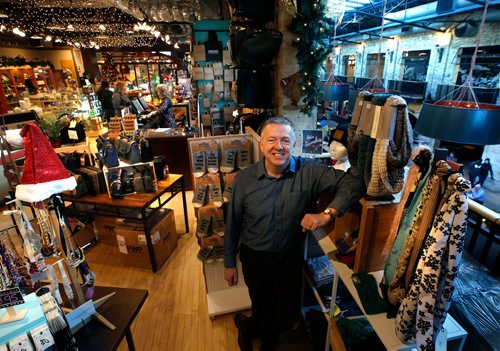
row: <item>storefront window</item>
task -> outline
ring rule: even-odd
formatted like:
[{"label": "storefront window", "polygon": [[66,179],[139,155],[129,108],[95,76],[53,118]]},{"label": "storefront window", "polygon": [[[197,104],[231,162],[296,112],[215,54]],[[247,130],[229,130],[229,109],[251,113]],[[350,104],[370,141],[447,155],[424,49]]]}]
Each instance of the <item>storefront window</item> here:
[{"label": "storefront window", "polygon": [[377,75],[379,77],[383,77],[385,61],[385,53],[380,53],[382,54],[368,54],[367,56],[366,77],[367,77],[371,78],[376,76]]},{"label": "storefront window", "polygon": [[356,56],[354,55],[346,55],[344,56],[343,57],[344,71],[344,75],[348,77],[354,77],[356,61]]},{"label": "storefront window", "polygon": [[425,81],[428,67],[430,54],[430,50],[425,50],[421,51],[404,51],[402,56],[403,66],[402,64],[403,74],[403,80],[414,81]]}]

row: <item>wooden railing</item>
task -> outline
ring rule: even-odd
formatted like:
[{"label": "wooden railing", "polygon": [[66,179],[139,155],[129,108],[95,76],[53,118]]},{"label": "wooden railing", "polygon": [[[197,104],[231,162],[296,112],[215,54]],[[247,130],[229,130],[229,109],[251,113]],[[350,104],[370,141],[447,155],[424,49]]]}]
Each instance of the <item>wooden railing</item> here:
[{"label": "wooden railing", "polygon": [[500,250],[500,214],[474,201],[469,199],[469,212],[468,229],[465,246],[465,250],[498,276],[500,272],[499,264]]}]

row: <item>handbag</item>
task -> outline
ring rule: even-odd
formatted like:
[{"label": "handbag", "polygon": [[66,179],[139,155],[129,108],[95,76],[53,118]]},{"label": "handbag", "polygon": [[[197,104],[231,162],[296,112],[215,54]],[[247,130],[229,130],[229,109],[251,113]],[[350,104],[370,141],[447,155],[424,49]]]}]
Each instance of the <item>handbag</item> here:
[{"label": "handbag", "polygon": [[273,79],[271,70],[267,68],[256,68],[254,69],[240,69],[238,74],[237,87],[237,99],[239,104],[243,104],[247,107],[254,108],[265,108],[272,107],[273,89]]},{"label": "handbag", "polygon": [[145,191],[145,190],[142,173],[140,170],[134,167],[134,188],[136,193],[141,193]]},{"label": "handbag", "polygon": [[129,164],[133,164],[141,162],[141,156],[138,144],[135,140],[130,140],[124,137],[116,139],[115,144],[117,150],[118,158],[123,161]]},{"label": "handbag", "polygon": [[234,9],[233,16],[257,19],[261,20],[270,21],[274,20],[274,1],[264,0],[228,0],[230,5]]},{"label": "handbag", "polygon": [[96,139],[96,143],[98,151],[98,157],[107,168],[115,167],[119,166],[119,162],[117,152],[115,147],[110,141],[100,136]]},{"label": "handbag", "polygon": [[279,51],[283,36],[281,32],[275,30],[265,29],[245,29],[236,31],[230,35],[231,48],[232,58],[234,62],[242,66],[250,66],[270,64]]},{"label": "handbag", "polygon": [[65,191],[63,192],[64,194],[74,198],[80,198],[84,196],[85,195],[89,194],[89,187],[87,181],[82,175],[76,174],[71,175],[75,178],[77,184],[75,189],[69,191]]},{"label": "handbag", "polygon": [[[221,62],[222,60],[222,52],[223,48],[222,46],[222,42],[218,40],[217,33],[217,32],[212,30],[208,32],[208,40],[205,44],[206,61],[217,61]],[[207,78],[205,77],[205,79],[209,79]]]},{"label": "handbag", "polygon": [[134,181],[134,173],[128,171],[124,169],[122,169],[121,174],[122,194],[127,194],[135,192]]},{"label": "handbag", "polygon": [[91,165],[91,161],[90,157],[87,152],[80,153],[76,151],[72,153],[62,153],[58,154],[59,157],[65,168],[71,171],[72,170],[82,167]]},{"label": "handbag", "polygon": [[140,154],[141,162],[149,162],[153,161],[154,157],[152,149],[150,145],[149,141],[144,138],[140,137],[137,141],[140,149]]},{"label": "handbag", "polygon": [[150,169],[146,166],[142,171],[142,179],[144,187],[144,191],[147,192],[154,192],[155,190],[154,177]]},{"label": "handbag", "polygon": [[84,142],[86,139],[85,126],[83,121],[78,121],[72,120],[69,125],[62,128],[60,133],[61,137],[61,144],[71,144],[79,142]]},{"label": "handbag", "polygon": [[155,156],[154,159],[154,167],[157,179],[162,180],[169,177],[169,170],[165,156],[161,155],[159,156]]},{"label": "handbag", "polygon": [[112,198],[119,198],[123,197],[121,178],[121,173],[122,169],[117,169],[112,171],[111,171],[108,176],[109,187],[109,191]]}]

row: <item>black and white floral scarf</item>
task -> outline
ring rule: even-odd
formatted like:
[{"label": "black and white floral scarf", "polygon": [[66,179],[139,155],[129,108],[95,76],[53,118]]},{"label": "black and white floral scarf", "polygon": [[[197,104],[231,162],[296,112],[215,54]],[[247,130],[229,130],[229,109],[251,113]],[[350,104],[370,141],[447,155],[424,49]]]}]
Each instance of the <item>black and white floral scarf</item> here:
[{"label": "black and white floral scarf", "polygon": [[471,187],[470,182],[457,173],[449,177],[448,184],[452,186],[452,191],[448,199],[438,212],[433,224],[431,231],[425,242],[423,252],[418,264],[414,279],[408,293],[400,306],[396,319],[396,333],[403,343],[416,341],[418,350],[425,351],[435,350],[435,341],[446,318],[454,289],[454,283],[463,251],[464,239],[467,226],[467,215],[468,207],[466,193]]}]

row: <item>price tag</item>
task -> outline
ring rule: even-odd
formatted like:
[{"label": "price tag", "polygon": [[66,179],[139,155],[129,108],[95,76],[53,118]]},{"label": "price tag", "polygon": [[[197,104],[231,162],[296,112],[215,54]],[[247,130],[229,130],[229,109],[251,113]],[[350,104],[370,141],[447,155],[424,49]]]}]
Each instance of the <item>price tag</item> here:
[{"label": "price tag", "polygon": [[45,350],[49,348],[55,344],[52,334],[50,332],[47,324],[43,324],[35,328],[30,331],[34,345],[37,351],[41,351]]},{"label": "price tag", "polygon": [[118,246],[119,250],[121,253],[128,254],[128,251],[124,236],[116,235]]},{"label": "price tag", "polygon": [[70,128],[75,128],[77,123],[75,120],[74,120],[70,122],[69,127]]},{"label": "price tag", "polygon": [[73,130],[68,130],[68,135],[69,139],[74,140],[78,140],[78,138],[77,131]]},{"label": "price tag", "polygon": [[27,335],[26,334],[22,334],[9,341],[9,349],[12,351],[34,351],[34,349]]},{"label": "price tag", "polygon": [[5,308],[17,305],[23,304],[24,300],[21,292],[19,288],[11,288],[13,289],[9,289],[1,291],[0,292],[0,308]]}]

